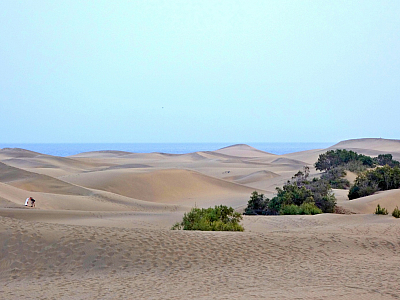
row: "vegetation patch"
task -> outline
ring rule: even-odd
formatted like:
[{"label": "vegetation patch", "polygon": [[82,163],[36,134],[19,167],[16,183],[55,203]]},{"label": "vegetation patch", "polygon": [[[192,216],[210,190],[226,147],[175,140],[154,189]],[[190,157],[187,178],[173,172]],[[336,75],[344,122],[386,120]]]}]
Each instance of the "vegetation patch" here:
[{"label": "vegetation patch", "polygon": [[318,160],[315,164],[315,169],[323,171],[327,171],[340,166],[345,166],[351,171],[356,171],[351,169],[362,166],[366,168],[375,166],[375,162],[373,158],[357,153],[353,151],[349,151],[344,149],[337,149],[335,150],[330,150],[323,154],[320,154]]},{"label": "vegetation patch", "polygon": [[295,205],[296,204],[284,205],[282,206],[279,214],[282,215],[310,215],[321,214],[322,210],[318,208],[315,204],[311,203],[304,203],[299,206]]},{"label": "vegetation patch", "polygon": [[[320,178],[309,179],[309,167],[304,167],[303,171],[296,173],[282,188],[276,187],[277,195],[271,199],[267,198],[256,191],[252,193],[244,214],[252,215],[316,214],[320,211],[324,213],[333,213],[339,211],[342,213],[352,213],[350,212],[336,209],[336,199],[331,188],[344,189],[349,189],[348,196],[350,200],[369,195],[381,190],[395,189],[400,188],[400,163],[392,158],[392,154],[381,154],[376,157],[367,156],[343,149],[337,149],[328,151],[320,155],[317,161],[314,165],[317,170],[324,171]],[[345,178],[347,170],[358,173],[358,175],[353,185]]]},{"label": "vegetation patch", "polygon": [[396,218],[400,218],[400,211],[397,205],[396,208],[393,210],[392,215],[392,216]]},{"label": "vegetation patch", "polygon": [[[380,191],[400,188],[400,162],[393,160],[392,154],[381,154],[376,157],[371,157],[343,149],[331,150],[319,156],[318,160],[315,164],[315,169],[326,172],[320,176],[329,183],[332,188],[346,189],[350,187],[348,196],[350,200],[374,194],[376,191]],[[356,172],[358,175],[353,186],[344,178],[346,174],[345,170]]]},{"label": "vegetation patch", "polygon": [[400,188],[400,169],[398,166],[392,167],[386,165],[383,167],[378,167],[374,169],[366,171],[358,175],[353,186],[351,188],[348,196],[350,200],[370,195],[376,192],[376,191],[380,191]]},{"label": "vegetation patch", "polygon": [[378,203],[376,210],[375,209],[375,214],[380,215],[387,215],[388,213],[388,212],[385,208],[381,207]]},{"label": "vegetation patch", "polygon": [[244,214],[251,215],[306,214],[315,214],[323,212],[334,212],[336,201],[328,181],[323,179],[314,178],[310,181],[309,176],[309,167],[304,167],[303,171],[300,171],[293,176],[291,180],[286,183],[282,188],[276,187],[277,195],[271,199],[265,198],[263,194],[259,194],[256,190],[252,193]]},{"label": "vegetation patch", "polygon": [[244,231],[244,228],[239,223],[242,219],[242,215],[236,211],[231,207],[220,205],[213,208],[202,209],[198,208],[192,208],[190,212],[184,214],[182,222],[177,223],[170,229],[175,230],[190,230],[213,231]]}]

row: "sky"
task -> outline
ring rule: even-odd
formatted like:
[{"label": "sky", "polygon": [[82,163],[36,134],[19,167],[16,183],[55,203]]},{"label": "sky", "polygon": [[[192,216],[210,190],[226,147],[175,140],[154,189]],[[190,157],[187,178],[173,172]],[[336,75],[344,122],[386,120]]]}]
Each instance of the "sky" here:
[{"label": "sky", "polygon": [[110,142],[115,143],[240,142],[337,142],[347,139],[369,137],[400,139],[399,117],[400,113],[400,1],[267,1],[206,1],[32,1],[2,0],[0,4],[0,143],[79,143]]}]

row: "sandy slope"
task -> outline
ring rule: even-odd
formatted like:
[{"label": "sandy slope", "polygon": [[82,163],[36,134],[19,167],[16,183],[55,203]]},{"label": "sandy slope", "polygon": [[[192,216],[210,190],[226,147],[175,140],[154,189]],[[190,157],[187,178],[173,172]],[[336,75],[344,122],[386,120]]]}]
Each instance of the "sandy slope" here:
[{"label": "sandy slope", "polygon": [[142,299],[285,299],[396,299],[400,292],[398,284],[399,245],[400,224],[392,218],[383,216],[358,217],[332,216],[267,218],[247,217],[244,222],[249,231],[244,233],[202,232],[174,232],[162,229],[104,227],[28,221],[12,218],[0,217],[1,247],[1,293],[7,299],[13,299],[30,297],[44,299],[114,299],[119,298]]},{"label": "sandy slope", "polygon": [[[398,284],[400,258],[400,221],[390,216],[377,216],[372,214],[378,203],[390,210],[400,203],[400,190],[394,190],[351,201],[347,197],[347,191],[335,190],[339,205],[358,214],[348,215],[329,214],[313,216],[244,217],[243,224],[246,230],[242,233],[210,232],[176,232],[168,229],[193,205],[204,207],[222,204],[243,208],[254,188],[272,197],[276,186],[280,186],[306,164],[314,177],[319,174],[312,165],[325,150],[312,150],[278,156],[255,149],[246,145],[236,145],[218,150],[175,155],[160,153],[145,154],[116,151],[88,152],[66,158],[56,157],[19,149],[0,149],[0,299],[227,299],[396,299],[400,297],[400,288]],[[400,157],[400,141],[376,139],[347,140],[330,148],[345,148],[364,153],[390,153]],[[37,209],[22,206],[27,196],[37,198]],[[348,174],[349,179],[354,179],[355,174]]]}]

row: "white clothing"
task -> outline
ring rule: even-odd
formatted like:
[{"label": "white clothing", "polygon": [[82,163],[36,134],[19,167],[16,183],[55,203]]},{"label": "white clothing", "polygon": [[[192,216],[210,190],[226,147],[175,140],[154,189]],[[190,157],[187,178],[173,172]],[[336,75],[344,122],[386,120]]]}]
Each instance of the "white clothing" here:
[{"label": "white clothing", "polygon": [[27,198],[25,202],[25,206],[29,206],[28,205],[30,198]]}]

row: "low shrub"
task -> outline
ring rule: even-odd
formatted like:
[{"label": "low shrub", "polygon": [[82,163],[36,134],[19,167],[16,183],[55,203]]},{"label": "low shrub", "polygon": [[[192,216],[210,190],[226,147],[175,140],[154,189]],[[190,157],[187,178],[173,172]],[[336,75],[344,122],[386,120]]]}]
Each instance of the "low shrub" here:
[{"label": "low shrub", "polygon": [[298,206],[294,204],[287,205],[283,205],[279,213],[281,215],[310,215],[321,214],[322,210],[317,207],[314,203],[306,203],[306,202]]},{"label": "low shrub", "polygon": [[282,215],[299,215],[300,213],[300,207],[294,204],[289,204],[291,205],[283,205],[280,210],[279,214]]},{"label": "low shrub", "polygon": [[321,214],[322,212],[322,210],[318,208],[315,204],[311,203],[303,203],[299,208],[300,214],[305,215],[310,215]]},{"label": "low shrub", "polygon": [[396,208],[393,210],[392,215],[392,216],[396,218],[400,218],[400,211],[397,205]]},{"label": "low shrub", "polygon": [[321,179],[327,182],[331,187],[332,188],[341,189],[345,189],[349,187],[350,187],[350,182],[345,178],[346,174],[344,167],[336,167],[327,171],[321,175]]},{"label": "low shrub", "polygon": [[388,211],[384,208],[382,206],[382,209],[378,203],[375,213],[376,214],[387,215],[388,213]]},{"label": "low shrub", "polygon": [[184,214],[182,222],[178,222],[170,229],[175,230],[181,230],[179,229],[188,230],[215,231],[244,231],[244,229],[239,223],[242,219],[242,215],[236,211],[231,207],[220,205],[213,208],[202,209],[198,208],[194,208],[189,212]]}]

